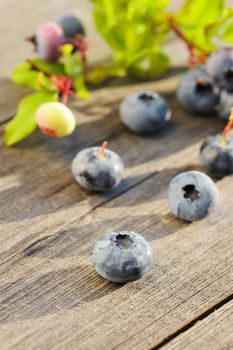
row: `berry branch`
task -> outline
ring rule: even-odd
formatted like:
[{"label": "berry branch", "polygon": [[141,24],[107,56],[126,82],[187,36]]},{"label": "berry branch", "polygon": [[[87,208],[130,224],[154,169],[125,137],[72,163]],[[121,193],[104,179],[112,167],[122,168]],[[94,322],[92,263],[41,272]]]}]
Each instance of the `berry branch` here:
[{"label": "berry branch", "polygon": [[75,84],[73,82],[71,77],[67,76],[50,74],[43,70],[37,67],[35,63],[32,60],[28,59],[27,61],[30,65],[31,69],[48,77],[54,85],[56,88],[62,103],[67,104],[69,94],[70,95],[74,95]]},{"label": "berry branch", "polygon": [[[189,67],[193,67],[198,64],[204,64],[208,58],[208,54],[204,49],[193,43],[186,37],[185,36],[179,28],[173,15],[168,15],[167,17],[167,21],[170,27],[179,39],[181,39],[186,45],[189,51],[190,56],[188,61]],[[196,53],[200,52],[199,53],[199,54]]]},{"label": "berry branch", "polygon": [[7,124],[4,134],[4,141],[6,145],[12,145],[21,140],[29,135],[38,127],[47,135],[59,137],[67,136],[73,132],[76,126],[76,120],[71,110],[66,106],[69,96],[76,95],[87,97],[88,93],[85,86],[84,77],[89,42],[84,35],[85,31],[78,19],[73,16],[67,15],[59,17],[53,21],[42,24],[36,31],[36,34],[27,39],[33,44],[37,57],[26,60],[15,68],[13,72],[13,79],[17,84],[33,88],[35,92],[26,96],[21,100],[16,114],[12,120]]}]

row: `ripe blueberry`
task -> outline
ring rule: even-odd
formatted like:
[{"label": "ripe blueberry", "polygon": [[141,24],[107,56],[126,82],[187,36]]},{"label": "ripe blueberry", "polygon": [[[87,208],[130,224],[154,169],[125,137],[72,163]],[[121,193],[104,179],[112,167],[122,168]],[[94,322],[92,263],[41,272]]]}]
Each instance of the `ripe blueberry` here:
[{"label": "ripe blueberry", "polygon": [[79,34],[84,35],[85,35],[85,31],[83,26],[79,20],[74,16],[73,15],[65,14],[67,15],[62,15],[58,17],[54,20],[62,29],[66,38],[73,38]]},{"label": "ripe blueberry", "polygon": [[231,113],[231,109],[233,106],[233,92],[227,92],[226,90],[222,90],[220,97],[219,109],[218,113],[219,113],[220,118],[226,121],[228,120],[229,116]]},{"label": "ripe blueberry", "polygon": [[215,82],[219,87],[219,88],[224,89],[228,91],[233,91],[233,49],[231,48],[222,48],[218,50],[211,54],[206,64],[206,69],[208,74],[212,77]]},{"label": "ripe blueberry", "polygon": [[208,176],[203,173],[196,171],[189,171],[180,174],[173,178],[169,185],[168,190],[168,200],[169,206],[173,214],[179,218],[189,221],[195,221],[200,220],[206,217],[213,209],[216,205],[218,201],[219,196],[217,187],[212,180]]},{"label": "ripe blueberry", "polygon": [[152,266],[152,252],[149,243],[140,235],[131,231],[122,231],[120,232],[115,232],[106,235],[96,243],[93,254],[94,262],[97,273],[98,273],[107,280],[119,283],[124,283],[138,279]]},{"label": "ripe blueberry", "polygon": [[124,167],[123,161],[121,159],[118,154],[114,152],[106,149],[101,157],[100,154],[101,147],[90,147],[92,148],[87,148],[79,152],[74,159],[72,163],[72,173],[76,180],[81,186],[90,191],[104,192],[109,191],[120,183],[123,175]]},{"label": "ripe blueberry", "polygon": [[193,113],[201,114],[206,115],[215,113],[217,108],[216,108],[219,101],[219,90],[213,84],[211,80],[206,73],[202,67],[197,67],[184,74],[182,78],[178,87],[177,93],[177,97],[179,101],[186,110]]},{"label": "ripe blueberry", "polygon": [[217,135],[215,136],[211,136],[206,139],[202,145],[200,149],[200,156],[199,154],[200,161],[204,168],[206,168],[208,172],[217,178],[221,178],[228,175],[233,174],[233,140],[228,137],[223,145],[221,142],[222,135]]},{"label": "ripe blueberry", "polygon": [[149,91],[144,92],[140,92],[134,93],[126,97],[123,101],[120,106],[120,117],[123,123],[130,129],[135,132],[140,133],[149,133],[155,131],[159,129],[167,123],[170,119],[171,115],[171,111],[167,103],[164,98],[157,94]]}]

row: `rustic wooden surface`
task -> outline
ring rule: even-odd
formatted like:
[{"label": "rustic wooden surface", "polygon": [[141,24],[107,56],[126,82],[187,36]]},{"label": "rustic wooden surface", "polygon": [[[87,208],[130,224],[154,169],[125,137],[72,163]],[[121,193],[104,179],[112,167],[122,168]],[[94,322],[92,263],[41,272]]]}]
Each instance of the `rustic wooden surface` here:
[{"label": "rustic wooden surface", "polygon": [[[232,322],[233,260],[232,241],[233,223],[231,214],[233,202],[232,176],[217,182],[221,195],[221,201],[215,213],[204,221],[188,224],[174,218],[167,207],[166,188],[172,177],[180,172],[190,169],[200,169],[197,156],[200,144],[205,136],[220,131],[224,125],[216,119],[202,118],[185,113],[177,104],[174,94],[180,75],[175,70],[162,80],[150,83],[117,85],[93,91],[89,101],[72,101],[71,106],[77,115],[79,126],[71,137],[60,140],[48,138],[37,132],[13,148],[0,147],[0,291],[0,349],[44,349],[105,350],[113,349],[134,350],[165,349],[233,349]],[[92,250],[96,241],[105,233],[123,229],[134,229],[150,241],[155,258],[152,270],[140,280],[121,286],[105,281],[96,274],[92,264]],[[70,170],[71,161],[75,154],[84,147],[100,144],[105,139],[109,139],[109,147],[121,154],[126,166],[124,181],[116,190],[106,195],[89,194],[78,186],[73,179]],[[173,111],[173,118],[169,127],[154,136],[142,137],[128,132],[120,122],[118,115],[118,104],[128,92],[151,89],[161,93],[166,97]],[[1,79],[0,118],[1,129],[15,111],[19,98],[27,91],[14,86],[6,77]],[[44,14],[47,5],[39,0],[36,5]],[[168,49],[175,52],[176,43],[170,43]],[[26,8],[32,2],[24,1]]]}]

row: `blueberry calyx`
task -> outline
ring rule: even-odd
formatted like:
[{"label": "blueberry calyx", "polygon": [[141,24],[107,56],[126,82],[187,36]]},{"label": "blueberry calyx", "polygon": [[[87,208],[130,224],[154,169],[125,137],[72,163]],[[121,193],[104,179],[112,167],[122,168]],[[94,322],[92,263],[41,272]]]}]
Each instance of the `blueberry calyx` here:
[{"label": "blueberry calyx", "polygon": [[96,180],[97,179],[93,176],[87,171],[82,171],[84,172],[80,173],[80,177],[84,177],[86,180],[87,181],[91,183],[91,184],[95,184]]},{"label": "blueberry calyx", "polygon": [[143,101],[145,102],[149,102],[155,100],[155,96],[152,95],[147,93],[143,93],[139,95],[138,98]]},{"label": "blueberry calyx", "polygon": [[189,198],[192,202],[199,198],[200,196],[200,195],[199,191],[196,190],[195,185],[191,184],[189,184],[184,187],[183,188],[184,193],[185,191],[184,196],[184,198],[188,199]]},{"label": "blueberry calyx", "polygon": [[230,83],[233,83],[233,67],[232,67],[228,70],[227,71],[225,74],[225,76],[226,80]]},{"label": "blueberry calyx", "polygon": [[126,249],[130,248],[133,243],[132,239],[130,238],[128,234],[127,234],[120,233],[116,235],[114,239],[115,244],[122,249]]},{"label": "blueberry calyx", "polygon": [[195,92],[198,94],[212,94],[213,92],[213,87],[211,83],[209,82],[197,79],[196,87],[195,88]]}]

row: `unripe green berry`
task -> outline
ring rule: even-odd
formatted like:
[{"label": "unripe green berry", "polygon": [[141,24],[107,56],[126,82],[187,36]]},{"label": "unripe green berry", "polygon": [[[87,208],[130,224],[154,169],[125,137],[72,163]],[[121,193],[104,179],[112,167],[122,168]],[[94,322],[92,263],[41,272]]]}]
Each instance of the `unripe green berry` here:
[{"label": "unripe green berry", "polygon": [[37,109],[35,117],[38,125],[42,132],[47,135],[57,137],[62,137],[70,135],[74,130],[76,126],[76,120],[72,112],[67,106],[62,103],[58,102],[49,102],[43,104]]}]

